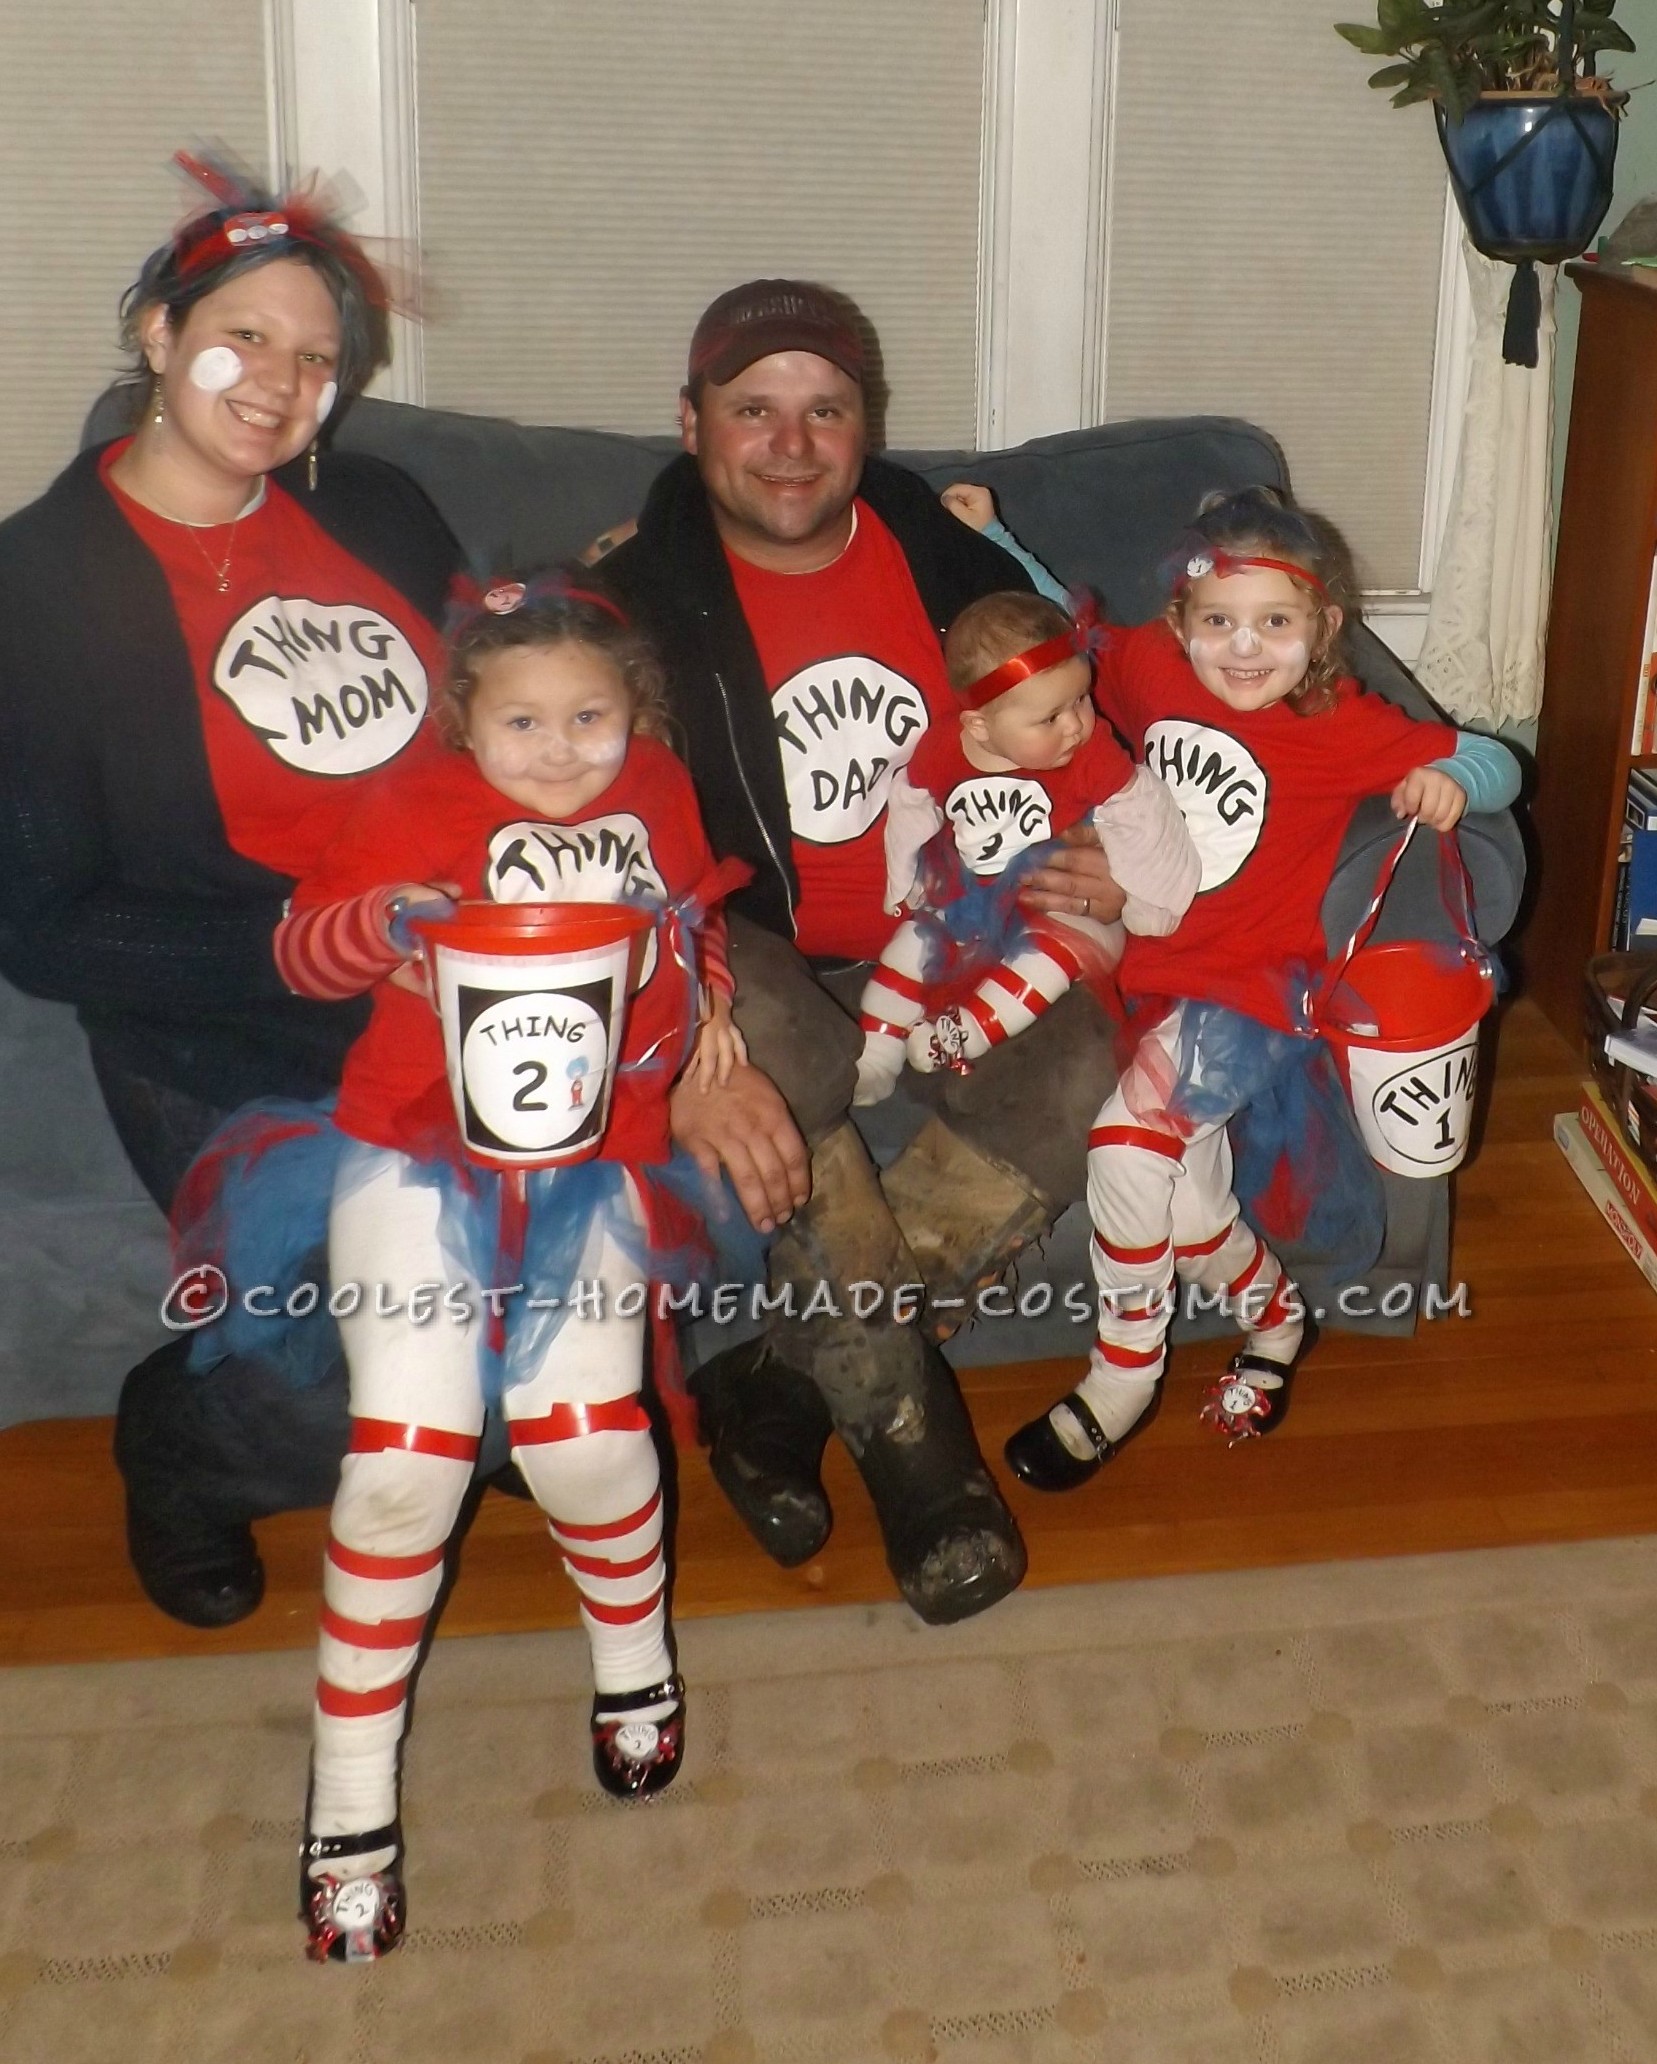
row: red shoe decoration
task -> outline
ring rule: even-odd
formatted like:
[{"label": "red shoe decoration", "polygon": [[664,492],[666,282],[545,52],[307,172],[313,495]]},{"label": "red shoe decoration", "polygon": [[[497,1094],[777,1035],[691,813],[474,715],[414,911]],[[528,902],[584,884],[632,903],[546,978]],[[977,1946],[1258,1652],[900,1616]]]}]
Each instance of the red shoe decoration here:
[{"label": "red shoe decoration", "polygon": [[[658,1686],[628,1694],[596,1694],[591,1715],[594,1771],[602,1788],[622,1799],[645,1797],[662,1790],[677,1776],[682,1755],[685,1714],[685,1685],[677,1674]],[[656,1718],[643,1716],[670,1701],[672,1709]]]}]

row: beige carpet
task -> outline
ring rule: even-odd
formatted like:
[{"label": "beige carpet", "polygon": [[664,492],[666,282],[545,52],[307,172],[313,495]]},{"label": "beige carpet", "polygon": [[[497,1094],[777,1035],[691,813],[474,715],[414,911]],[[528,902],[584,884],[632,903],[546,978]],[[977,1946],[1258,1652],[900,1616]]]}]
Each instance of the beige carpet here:
[{"label": "beige carpet", "polygon": [[9,2064],[553,2064],[842,2064],[931,2057],[952,2064],[1565,2064],[1657,2061],[1657,1541],[1626,1541],[1026,1594],[962,1629],[929,1633],[898,1607],[694,1623],[683,1634],[693,1699],[686,1774],[660,1802],[626,1808],[600,1796],[587,1772],[582,1647],[573,1635],[441,1643],[425,1675],[408,1769],[410,1935],[396,1957],[368,1970],[309,1967],[292,1913],[310,1669],[302,1655],[23,1671],[0,1678],[0,2056]]}]

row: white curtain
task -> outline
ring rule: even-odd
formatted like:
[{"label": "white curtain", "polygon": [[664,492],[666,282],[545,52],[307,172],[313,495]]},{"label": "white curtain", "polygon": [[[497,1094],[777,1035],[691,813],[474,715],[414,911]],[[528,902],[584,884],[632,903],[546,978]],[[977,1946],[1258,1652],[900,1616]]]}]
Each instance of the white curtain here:
[{"label": "white curtain", "polygon": [[1505,364],[1501,343],[1513,268],[1479,255],[1463,237],[1474,315],[1474,336],[1464,425],[1447,527],[1433,583],[1426,633],[1415,673],[1452,717],[1485,730],[1534,719],[1540,709],[1550,568],[1552,411],[1557,267],[1537,266],[1542,303],[1536,368]]}]

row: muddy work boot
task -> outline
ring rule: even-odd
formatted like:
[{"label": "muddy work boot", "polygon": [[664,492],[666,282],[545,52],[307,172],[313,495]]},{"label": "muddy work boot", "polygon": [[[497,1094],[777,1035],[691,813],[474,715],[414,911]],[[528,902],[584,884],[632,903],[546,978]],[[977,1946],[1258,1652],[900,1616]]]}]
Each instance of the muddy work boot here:
[{"label": "muddy work boot", "polygon": [[820,1390],[806,1377],[774,1358],[760,1338],[726,1349],[692,1374],[687,1385],[697,1405],[701,1437],[709,1449],[710,1469],[735,1511],[767,1554],[783,1568],[795,1568],[819,1552],[832,1530],[832,1513],[820,1479],[821,1459],[833,1426]]},{"label": "muddy work boot", "polygon": [[1018,1171],[962,1139],[935,1114],[880,1177],[885,1199],[928,1290],[926,1329],[934,1339],[946,1339],[971,1317],[974,1292],[998,1280],[1020,1253],[1049,1229],[1057,1210]]},{"label": "muddy work boot", "polygon": [[893,1323],[889,1299],[866,1318],[858,1317],[850,1293],[853,1285],[894,1287],[920,1280],[859,1137],[849,1124],[829,1135],[813,1153],[813,1199],[773,1243],[772,1288],[793,1287],[796,1318],[772,1322],[774,1340],[787,1339],[787,1360],[808,1369],[871,1494],[893,1576],[913,1609],[930,1624],[948,1623],[982,1611],[1018,1586],[1027,1564],[1019,1531],[987,1471],[951,1369],[913,1324]]}]

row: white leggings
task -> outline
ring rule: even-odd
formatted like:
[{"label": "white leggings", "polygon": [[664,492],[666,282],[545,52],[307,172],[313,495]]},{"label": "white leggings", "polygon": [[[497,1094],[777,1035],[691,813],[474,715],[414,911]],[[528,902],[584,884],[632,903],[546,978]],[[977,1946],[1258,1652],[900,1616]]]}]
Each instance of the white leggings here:
[{"label": "white leggings", "polygon": [[1253,1351],[1270,1360],[1293,1363],[1304,1325],[1297,1291],[1274,1254],[1243,1220],[1232,1187],[1232,1162],[1225,1115],[1187,1129],[1169,1118],[1164,1103],[1177,1071],[1183,1009],[1177,1009],[1144,1038],[1130,1067],[1099,1113],[1089,1137],[1088,1202],[1094,1228],[1091,1252],[1101,1311],[1088,1376],[1079,1387],[1111,1439],[1118,1439],[1144,1410],[1162,1373],[1175,1279],[1201,1286],[1209,1295],[1227,1292]]},{"label": "white leggings", "polygon": [[[353,1431],[331,1517],[319,1648],[311,1832],[336,1835],[371,1831],[394,1818],[396,1761],[410,1678],[442,1578],[445,1549],[472,1474],[484,1417],[479,1365],[486,1317],[458,1324],[440,1308],[423,1324],[374,1314],[376,1284],[384,1306],[407,1302],[411,1288],[455,1279],[439,1238],[440,1194],[430,1184],[404,1180],[405,1157],[380,1151],[366,1181],[360,1149],[336,1192],[330,1224],[331,1279],[365,1285],[361,1309],[340,1322],[349,1368]],[[568,1314],[532,1378],[505,1391],[503,1399],[515,1460],[544,1513],[579,1593],[599,1691],[626,1692],[655,1687],[669,1675],[659,1462],[640,1399],[645,1316],[615,1317],[616,1294],[641,1276],[610,1235],[595,1226],[579,1264],[580,1277],[603,1284],[603,1318]]]}]

